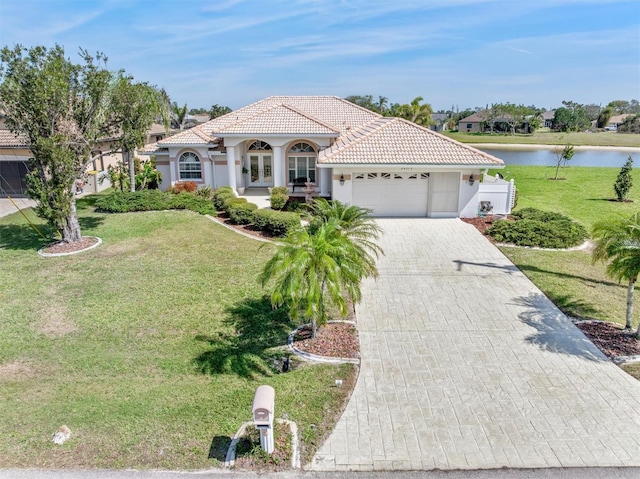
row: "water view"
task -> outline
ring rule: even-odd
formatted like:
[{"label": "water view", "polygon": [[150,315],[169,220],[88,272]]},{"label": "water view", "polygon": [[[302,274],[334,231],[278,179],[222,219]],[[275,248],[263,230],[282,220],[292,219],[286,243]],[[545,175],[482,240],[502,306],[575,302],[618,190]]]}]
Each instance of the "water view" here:
[{"label": "water view", "polygon": [[[636,149],[619,150],[609,149],[576,149],[573,157],[567,165],[573,166],[596,167],[619,167],[623,166],[629,156],[633,158],[636,165],[640,166],[640,148]],[[552,166],[556,164],[557,158],[554,147],[548,149],[494,148],[476,147],[480,150],[502,159],[508,165],[527,165]],[[558,148],[562,149],[562,145]]]}]

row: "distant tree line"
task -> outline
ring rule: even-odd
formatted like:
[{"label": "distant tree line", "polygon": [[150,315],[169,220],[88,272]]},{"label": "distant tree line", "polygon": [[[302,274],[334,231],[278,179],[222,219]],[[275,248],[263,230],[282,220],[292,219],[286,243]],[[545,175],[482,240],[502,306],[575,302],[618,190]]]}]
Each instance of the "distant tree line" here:
[{"label": "distant tree line", "polygon": [[[597,129],[605,129],[614,115],[630,114],[623,123],[619,125],[617,131],[623,133],[640,133],[640,101],[633,99],[629,101],[623,100],[614,100],[604,107],[594,104],[582,104],[568,100],[562,101],[562,106],[556,109],[552,123],[551,130],[566,132],[589,130],[594,124]],[[534,105],[525,106],[507,102],[466,109],[460,111],[452,106],[450,110],[440,110],[434,113],[444,116],[445,128],[449,130],[457,129],[459,121],[479,112],[482,119],[483,131],[494,133],[530,133],[542,127],[545,108],[539,108]],[[423,97],[417,97],[409,104],[390,103],[386,96],[352,95],[344,99],[385,116],[394,116],[404,118],[424,126],[432,125],[434,112],[429,103],[423,103]]]}]

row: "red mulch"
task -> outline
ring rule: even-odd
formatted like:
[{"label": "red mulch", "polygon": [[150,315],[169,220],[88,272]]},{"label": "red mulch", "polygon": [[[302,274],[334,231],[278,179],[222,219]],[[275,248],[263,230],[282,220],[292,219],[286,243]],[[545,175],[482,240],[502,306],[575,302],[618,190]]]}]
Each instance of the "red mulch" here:
[{"label": "red mulch", "polygon": [[349,323],[329,323],[318,330],[316,338],[311,339],[311,326],[306,326],[298,332],[294,340],[294,346],[303,351],[322,356],[345,358],[359,358],[359,344],[356,327]]},{"label": "red mulch", "polygon": [[81,241],[77,242],[69,243],[63,242],[61,241],[48,246],[43,248],[43,252],[47,254],[51,254],[72,253],[79,252],[88,248],[92,246],[98,242],[98,238],[94,237],[83,237]]},{"label": "red mulch", "polygon": [[472,225],[486,237],[490,242],[495,243],[494,239],[486,234],[487,229],[491,227],[495,221],[499,219],[503,219],[505,217],[503,216],[488,215],[484,217],[466,218],[460,218],[464,222]]},{"label": "red mulch", "polygon": [[608,357],[636,355],[640,355],[640,340],[635,338],[635,329],[626,330],[613,323],[603,322],[586,322],[575,325],[588,337],[588,339]]}]

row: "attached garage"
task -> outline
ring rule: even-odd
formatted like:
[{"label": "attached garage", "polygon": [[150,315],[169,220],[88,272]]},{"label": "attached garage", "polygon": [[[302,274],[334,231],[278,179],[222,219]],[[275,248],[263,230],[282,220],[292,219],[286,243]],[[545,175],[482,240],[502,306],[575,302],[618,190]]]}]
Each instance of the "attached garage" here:
[{"label": "attached garage", "polygon": [[27,167],[26,162],[20,161],[0,161],[0,197],[5,197],[9,196],[16,197],[21,197],[26,195],[26,187],[25,176],[27,172]]},{"label": "attached garage", "polygon": [[415,217],[427,217],[428,207],[429,173],[423,172],[402,173],[388,172],[365,172],[353,174],[353,204],[373,210],[374,216]]}]

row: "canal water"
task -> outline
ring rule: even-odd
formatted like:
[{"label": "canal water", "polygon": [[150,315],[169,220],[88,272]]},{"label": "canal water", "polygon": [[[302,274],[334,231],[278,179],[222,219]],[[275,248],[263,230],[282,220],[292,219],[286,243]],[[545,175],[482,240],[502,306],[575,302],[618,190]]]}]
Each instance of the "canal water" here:
[{"label": "canal water", "polygon": [[[598,149],[575,149],[573,158],[566,165],[571,166],[598,167],[622,167],[630,155],[634,161],[634,166],[640,167],[640,148],[636,149],[629,149],[621,150],[596,148]],[[489,148],[482,146],[469,145],[475,147],[480,150],[502,159],[506,165],[524,165],[555,166],[557,163],[556,147],[532,149],[502,147],[498,148]],[[563,146],[559,146],[561,151]]]}]

